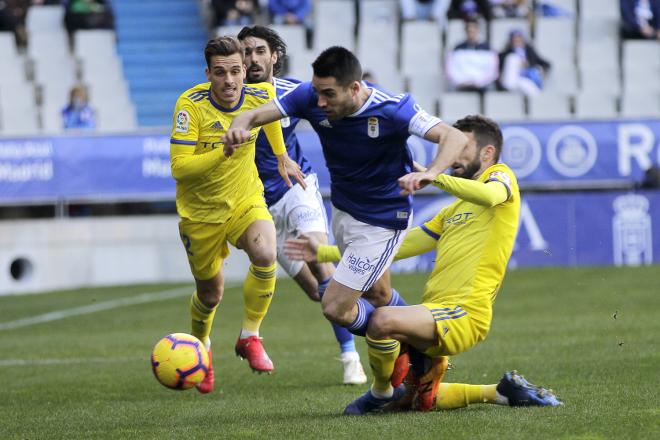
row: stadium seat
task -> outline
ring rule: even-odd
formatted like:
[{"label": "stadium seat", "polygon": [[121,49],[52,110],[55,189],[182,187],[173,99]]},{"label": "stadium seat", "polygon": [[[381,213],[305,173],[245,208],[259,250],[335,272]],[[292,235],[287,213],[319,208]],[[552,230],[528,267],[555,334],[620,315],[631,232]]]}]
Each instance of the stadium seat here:
[{"label": "stadium seat", "polygon": [[481,113],[480,106],[480,95],[475,92],[452,92],[450,93],[445,93],[441,96],[440,109],[441,118],[446,122],[450,124],[468,115],[479,114]]},{"label": "stadium seat", "polygon": [[619,18],[595,17],[586,17],[582,14],[578,23],[578,33],[581,43],[593,43],[604,40],[613,41],[618,41],[619,37]]},{"label": "stadium seat", "polygon": [[612,94],[619,94],[621,90],[621,85],[618,68],[614,67],[612,68],[596,66],[592,67],[586,64],[586,67],[580,69],[580,91],[585,92],[600,92]]},{"label": "stadium seat", "polygon": [[287,45],[287,54],[290,56],[295,57],[296,54],[307,50],[306,35],[306,29],[301,25],[271,25],[270,27],[277,32]]},{"label": "stadium seat", "polygon": [[633,92],[624,94],[622,98],[621,107],[621,117],[638,118],[660,118],[660,94],[656,93],[641,92]]},{"label": "stadium seat", "polygon": [[371,71],[374,77],[377,85],[386,91],[393,95],[396,95],[404,92],[404,78],[394,69],[387,69],[379,71],[368,65],[363,65],[365,71]]},{"label": "stadium seat", "polygon": [[382,23],[380,22],[398,24],[399,9],[398,0],[362,0],[358,2],[360,10],[360,19],[361,23]]},{"label": "stadium seat", "polygon": [[[441,70],[440,66],[442,53],[441,48],[441,35],[439,26],[436,23],[416,21],[417,22],[404,22],[402,30],[401,53],[401,71],[405,76],[409,76],[421,70],[427,73],[438,74]],[[419,43],[424,41],[424,45]]]},{"label": "stadium seat", "polygon": [[619,70],[618,51],[618,40],[606,38],[602,39],[589,40],[585,38],[581,38],[577,47],[578,65],[581,69],[593,69],[591,70],[604,69]]},{"label": "stadium seat", "polygon": [[409,81],[409,92],[420,106],[429,113],[434,115],[438,114],[438,99],[441,94],[441,83],[437,75],[429,74],[422,72],[420,72],[410,76]]},{"label": "stadium seat", "polygon": [[323,0],[314,2],[314,49],[317,54],[328,47],[335,45],[343,46],[352,51],[355,45],[354,36],[356,20],[354,2],[350,0]]},{"label": "stadium seat", "polygon": [[41,5],[39,6],[32,6],[27,10],[26,21],[26,29],[29,35],[34,32],[45,33],[63,30],[65,9],[62,5]]},{"label": "stadium seat", "polygon": [[575,62],[575,20],[566,18],[537,18],[535,28],[535,47],[540,55],[551,62],[553,68],[558,68],[562,69],[574,66]]},{"label": "stadium seat", "polygon": [[489,92],[484,95],[484,103],[483,114],[497,121],[520,121],[525,119],[525,112],[524,99],[522,95],[516,93],[504,92]]},{"label": "stadium seat", "polygon": [[68,38],[65,32],[62,29],[61,31],[47,32],[39,32],[31,33],[29,36],[27,51],[28,56],[34,60],[41,58],[46,58],[49,60],[55,60],[61,58],[71,58],[68,42]]},{"label": "stadium seat", "polygon": [[559,8],[568,13],[573,17],[577,17],[576,2],[579,0],[551,0],[550,4]]},{"label": "stadium seat", "polygon": [[503,18],[490,21],[489,41],[492,49],[499,52],[502,51],[508,42],[510,32],[515,29],[522,29],[530,40],[531,36],[529,23],[526,19],[520,18]]},{"label": "stadium seat", "polygon": [[616,101],[616,97],[612,94],[601,92],[593,92],[581,92],[575,96],[575,117],[581,119],[608,119],[617,117]]},{"label": "stadium seat", "polygon": [[242,25],[229,25],[225,26],[222,26],[216,27],[214,31],[214,35],[215,37],[219,37],[228,35],[232,36],[236,36],[244,26]]},{"label": "stadium seat", "polygon": [[309,81],[312,77],[312,69],[311,65],[317,55],[316,53],[310,50],[305,50],[289,54],[289,67],[287,75],[302,81]]},{"label": "stadium seat", "polygon": [[655,41],[642,41],[630,40],[623,42],[622,53],[624,72],[635,70],[655,71],[660,75],[660,44]]},{"label": "stadium seat", "polygon": [[38,114],[34,87],[28,82],[16,83],[9,86],[3,86],[0,90],[0,125],[2,135],[36,135],[39,131]]},{"label": "stadium seat", "polygon": [[110,56],[116,56],[116,35],[114,31],[108,30],[79,30],[74,35],[74,53],[77,58],[82,60],[98,58]]},{"label": "stadium seat", "polygon": [[2,75],[0,75],[0,86],[7,85],[18,82],[23,82],[26,80],[24,59],[17,51],[14,34],[10,32],[0,32],[0,58],[2,61]]},{"label": "stadium seat", "polygon": [[556,120],[569,119],[571,116],[569,99],[566,95],[555,93],[541,93],[540,95],[528,97],[529,111],[529,119],[536,120]]},{"label": "stadium seat", "polygon": [[567,94],[573,94],[578,88],[576,71],[574,67],[558,67],[550,70],[549,74],[545,79],[545,83],[543,89],[544,92],[557,92]]},{"label": "stadium seat", "polygon": [[97,128],[99,132],[108,133],[129,132],[134,131],[137,127],[137,121],[136,110],[132,103],[114,105],[98,107],[99,106],[94,106],[97,111]]},{"label": "stadium seat", "polygon": [[381,77],[387,72],[396,70],[398,55],[398,44],[397,25],[393,22],[381,22],[367,23],[363,22],[360,26],[358,37],[357,55],[365,71],[369,70],[377,77]]},{"label": "stadium seat", "polygon": [[0,32],[0,56],[2,56],[2,59],[5,60],[19,56],[18,53],[15,41],[15,35],[11,32]]},{"label": "stadium seat", "polygon": [[[453,19],[449,20],[445,29],[445,45],[444,43],[445,52],[453,50],[455,46],[464,41],[466,37],[465,34],[465,22],[461,19]],[[487,34],[486,36],[482,31],[482,38],[486,38]],[[486,29],[485,28],[482,24],[482,29]]]},{"label": "stadium seat", "polygon": [[63,132],[63,122],[61,112],[64,106],[60,106],[52,104],[43,104],[41,107],[41,112],[42,132],[45,134],[58,134]]},{"label": "stadium seat", "polygon": [[660,92],[660,69],[655,69],[653,70],[627,70],[623,72],[623,89],[624,93],[646,92],[653,93]]},{"label": "stadium seat", "polygon": [[619,19],[619,0],[580,0],[580,15],[581,19],[603,18],[610,19]]}]

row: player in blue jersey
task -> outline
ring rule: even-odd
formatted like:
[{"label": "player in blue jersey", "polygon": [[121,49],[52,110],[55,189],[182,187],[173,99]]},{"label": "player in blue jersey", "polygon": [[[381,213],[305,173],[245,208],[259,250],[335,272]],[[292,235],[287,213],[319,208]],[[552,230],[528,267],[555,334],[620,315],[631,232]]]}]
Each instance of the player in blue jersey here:
[{"label": "player in blue jersey", "polygon": [[[289,157],[297,163],[306,175],[306,190],[297,184],[289,188],[278,173],[278,162],[267,139],[263,133],[259,134],[256,144],[256,165],[265,189],[265,199],[276,226],[277,233],[278,263],[298,284],[312,300],[319,302],[334,273],[334,265],[330,263],[307,263],[289,259],[283,252],[284,243],[287,239],[296,238],[302,234],[312,237],[322,243],[327,243],[328,237],[327,217],[318,186],[317,178],[310,164],[303,154],[294,130],[299,121],[297,117],[288,117],[281,120],[284,139]],[[286,56],[286,44],[275,31],[266,27],[257,25],[243,28],[237,36],[244,48],[248,83],[270,83],[274,85],[277,96],[281,96],[295,88],[301,81],[275,77],[280,71],[282,63]],[[356,350],[353,336],[346,328],[332,322],[333,329],[341,351],[340,359],[343,365],[343,384],[364,384],[367,379]]]},{"label": "player in blue jersey", "polygon": [[[391,288],[375,292],[371,289],[385,273],[398,249],[412,220],[412,194],[453,164],[467,144],[467,136],[427,113],[419,107],[411,96],[404,94],[393,96],[375,86],[361,82],[362,69],[355,55],[343,47],[332,47],[322,52],[312,65],[314,74],[311,82],[302,83],[293,90],[262,106],[236,118],[223,138],[225,155],[230,155],[249,138],[249,129],[286,117],[300,117],[308,120],[320,138],[331,179],[332,222],[333,230],[342,258],[322,300],[323,313],[332,321],[345,326],[355,334],[364,335],[374,307],[390,303]],[[439,144],[438,153],[425,172],[412,172],[412,160],[406,141],[411,134]],[[367,339],[369,348],[382,350],[383,342]],[[377,397],[384,399],[398,398],[390,391]],[[402,197],[400,184],[407,195]]]}]

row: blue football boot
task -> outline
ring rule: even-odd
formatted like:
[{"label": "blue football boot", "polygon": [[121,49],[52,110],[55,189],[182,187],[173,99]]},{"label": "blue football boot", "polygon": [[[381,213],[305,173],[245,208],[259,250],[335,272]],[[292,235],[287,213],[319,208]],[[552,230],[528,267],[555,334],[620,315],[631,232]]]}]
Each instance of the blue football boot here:
[{"label": "blue football boot", "polygon": [[370,390],[347,405],[343,413],[345,415],[364,415],[372,412],[376,412],[380,411],[388,404],[396,401],[403,397],[405,393],[405,385],[401,385],[394,389],[392,397],[388,398],[378,398],[374,396]]},{"label": "blue football boot", "polygon": [[558,406],[563,404],[553,393],[552,391],[532,384],[514,370],[510,372],[505,373],[496,388],[498,393],[508,399],[509,406]]}]

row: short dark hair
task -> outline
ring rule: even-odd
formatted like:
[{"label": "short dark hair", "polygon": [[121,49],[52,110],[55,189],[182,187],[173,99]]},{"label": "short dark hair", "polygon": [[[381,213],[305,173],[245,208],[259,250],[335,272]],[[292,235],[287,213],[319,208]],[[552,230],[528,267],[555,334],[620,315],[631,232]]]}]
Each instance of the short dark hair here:
[{"label": "short dark hair", "polygon": [[208,41],[204,51],[207,67],[210,67],[210,61],[212,56],[229,56],[238,53],[243,61],[244,55],[240,42],[234,36],[221,36]]},{"label": "short dark hair", "polygon": [[314,75],[318,77],[334,77],[339,85],[346,87],[354,81],[361,81],[362,75],[362,68],[358,59],[353,53],[344,47],[336,46],[332,46],[321,53],[312,64]]},{"label": "short dark hair", "polygon": [[490,118],[480,115],[470,115],[458,120],[452,126],[463,132],[469,132],[473,133],[479,150],[487,145],[493,145],[496,150],[494,159],[496,164],[498,162],[501,154],[503,143],[503,136],[500,128],[498,124]]},{"label": "short dark hair", "polygon": [[277,32],[270,28],[259,25],[252,26],[246,26],[242,28],[237,37],[241,42],[250,37],[259,38],[266,41],[272,54],[276,53],[278,58],[277,62],[273,65],[273,75],[278,75],[281,71],[282,67],[287,56],[287,46]]}]

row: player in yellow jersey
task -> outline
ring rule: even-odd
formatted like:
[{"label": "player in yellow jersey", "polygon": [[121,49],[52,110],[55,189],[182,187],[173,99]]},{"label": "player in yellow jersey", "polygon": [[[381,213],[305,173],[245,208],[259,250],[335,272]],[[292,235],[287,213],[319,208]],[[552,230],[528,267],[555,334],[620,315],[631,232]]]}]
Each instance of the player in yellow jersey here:
[{"label": "player in yellow jersey", "polygon": [[[180,217],[179,230],[196,284],[196,290],[191,297],[192,334],[202,340],[209,349],[211,327],[217,306],[223,295],[222,261],[229,255],[228,242],[247,253],[251,263],[243,288],[245,306],[242,327],[235,349],[237,355],[248,359],[251,369],[261,372],[271,372],[274,366],[263,348],[259,333],[259,327],[268,309],[275,288],[276,256],[276,236],[274,224],[263,197],[263,188],[255,164],[255,145],[258,129],[253,130],[245,146],[230,158],[224,156],[221,138],[237,114],[264,104],[273,98],[275,93],[272,86],[266,83],[243,85],[246,72],[241,44],[234,37],[220,37],[209,41],[205,49],[207,83],[200,84],[184,92],[177,101],[174,113],[171,137],[171,169],[176,182],[176,206]],[[278,161],[280,173],[290,187],[289,173],[304,187],[304,176],[296,163],[287,157],[279,121],[263,126]],[[213,391],[214,381],[213,368],[198,388],[201,393]]]},{"label": "player in yellow jersey", "polygon": [[[358,415],[380,409],[393,400],[381,396],[389,394],[403,396],[403,386],[394,394],[391,383],[394,367],[402,342],[410,347],[413,366],[409,390],[413,409],[430,410],[436,405],[436,395],[448,363],[447,356],[462,353],[484,339],[490,329],[493,302],[501,285],[513,246],[519,222],[520,196],[516,177],[508,166],[498,163],[502,147],[502,134],[496,123],[482,116],[470,116],[456,122],[453,126],[467,134],[469,143],[453,167],[453,176],[442,174],[433,179],[433,185],[459,198],[429,221],[409,232],[395,258],[400,260],[436,249],[435,266],[427,282],[421,304],[407,307],[383,307],[376,310],[370,319],[367,331],[370,363],[374,374],[372,389],[346,406],[345,414]],[[554,405],[560,402],[548,391],[531,385],[517,374],[507,373],[499,384],[487,386],[460,384],[444,384],[437,403],[440,408],[451,408],[479,402],[505,403],[511,405]],[[293,258],[309,258],[309,242],[292,240],[287,247],[287,253]],[[319,247],[318,260],[328,260],[323,254],[339,253],[327,247]]]}]

